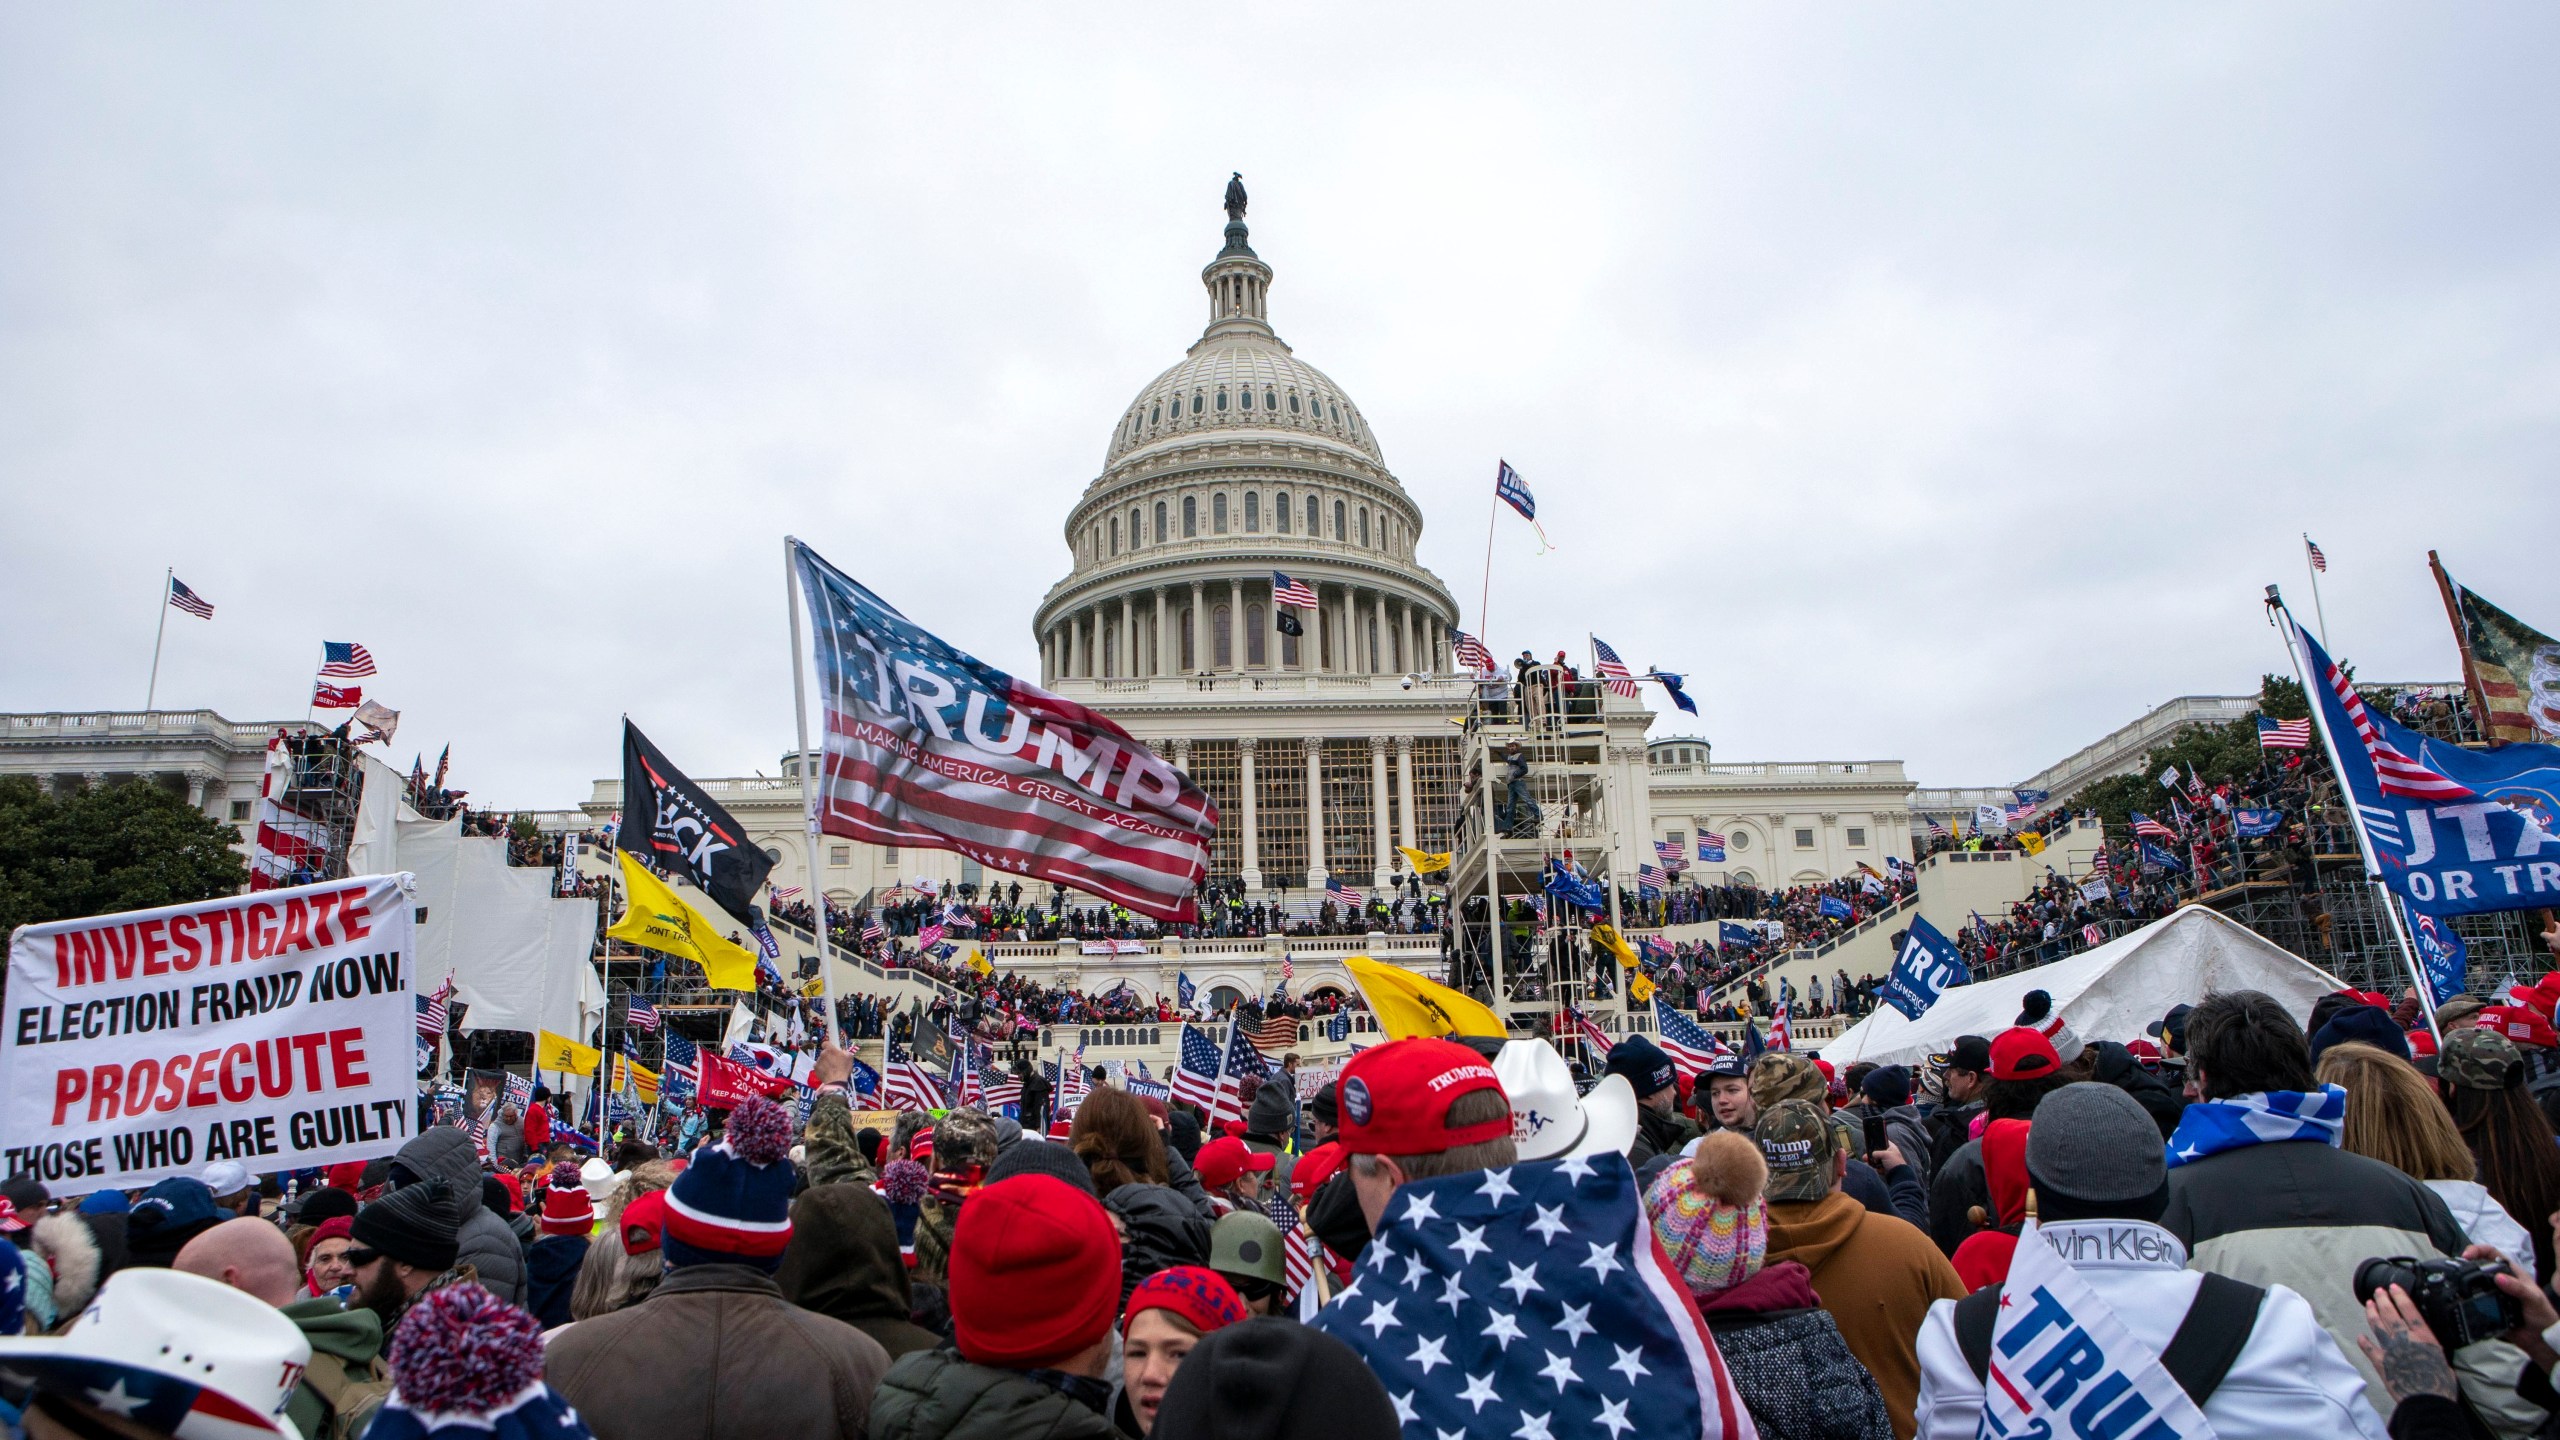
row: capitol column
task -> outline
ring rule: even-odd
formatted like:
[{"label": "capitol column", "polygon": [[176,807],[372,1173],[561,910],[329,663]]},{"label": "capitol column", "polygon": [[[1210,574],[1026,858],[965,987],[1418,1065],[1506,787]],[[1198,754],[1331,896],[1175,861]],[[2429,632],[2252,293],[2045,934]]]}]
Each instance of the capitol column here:
[{"label": "capitol column", "polygon": [[1070,678],[1075,675],[1078,661],[1077,631],[1074,616],[1070,613],[1062,618],[1059,625],[1062,659],[1060,678]]},{"label": "capitol column", "polygon": [[1209,669],[1205,624],[1204,582],[1196,580],[1191,583],[1191,607],[1188,628],[1192,650],[1192,670]]},{"label": "capitol column", "polygon": [[1242,874],[1243,884],[1249,892],[1259,892],[1264,884],[1259,860],[1256,767],[1257,737],[1245,736],[1237,741],[1240,765],[1240,794],[1243,819]]},{"label": "capitol column", "polygon": [[1159,586],[1154,589],[1154,619],[1156,663],[1151,673],[1157,676],[1173,675],[1175,668],[1173,662],[1176,657],[1171,622],[1175,591],[1171,586]]},{"label": "capitol column", "polygon": [[1386,888],[1393,870],[1391,860],[1387,756],[1388,737],[1373,734],[1370,738],[1372,803],[1374,842],[1373,888]]},{"label": "capitol column", "polygon": [[1429,667],[1418,663],[1416,632],[1413,621],[1412,603],[1408,599],[1399,601],[1398,612],[1399,630],[1402,638],[1401,659],[1401,669],[1408,671],[1427,671]]},{"label": "capitol column", "polygon": [[1412,765],[1415,737],[1407,735],[1393,737],[1397,760],[1397,783],[1399,804],[1398,823],[1399,843],[1410,848],[1422,848],[1416,838]]},{"label": "capitol column", "polygon": [[1118,668],[1122,678],[1134,677],[1141,673],[1137,660],[1137,634],[1134,601],[1132,594],[1124,593],[1120,598],[1121,663]]},{"label": "capitol column", "polygon": [[1323,742],[1320,737],[1308,737],[1303,741],[1306,768],[1307,804],[1308,867],[1306,884],[1309,889],[1319,891],[1325,887],[1329,873],[1325,851],[1321,763]]}]

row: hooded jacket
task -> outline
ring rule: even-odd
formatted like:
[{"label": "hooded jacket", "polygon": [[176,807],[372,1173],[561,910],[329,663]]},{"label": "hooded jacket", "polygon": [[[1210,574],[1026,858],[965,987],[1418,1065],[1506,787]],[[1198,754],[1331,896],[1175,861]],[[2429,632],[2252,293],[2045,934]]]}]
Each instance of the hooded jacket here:
[{"label": "hooded jacket", "polygon": [[[2269,1287],[2243,1350],[2202,1409],[2219,1440],[2309,1436],[2382,1440],[2383,1422],[2364,1400],[2362,1381],[2299,1294],[2279,1285]],[[2184,1248],[2159,1227],[2128,1219],[2045,1224],[2048,1236],[2091,1235],[2089,1243],[2057,1248],[2137,1340],[2156,1352],[2167,1346],[2192,1304],[2202,1276],[2184,1265]],[[1972,1440],[1980,1421],[1984,1393],[1955,1339],[1953,1303],[1933,1305],[1916,1344],[1923,1374],[1918,1406],[1921,1440]],[[2120,1232],[2140,1236],[2149,1244],[2109,1244],[2106,1240]]]},{"label": "hooded jacket", "polygon": [[1893,1433],[1884,1403],[1874,1379],[1849,1350],[1832,1316],[1823,1309],[1804,1265],[1789,1261],[1767,1266],[1736,1285],[1698,1302],[1738,1393],[1763,1435],[1825,1440],[1887,1440]]},{"label": "hooded jacket", "polygon": [[814,1103],[802,1137],[804,1160],[800,1168],[810,1188],[841,1184],[870,1184],[877,1180],[877,1169],[860,1151],[851,1122],[848,1102],[838,1093],[822,1093]]},{"label": "hooded jacket", "polygon": [[418,1180],[440,1176],[446,1179],[461,1210],[458,1265],[470,1265],[481,1284],[512,1305],[524,1306],[528,1296],[524,1249],[505,1220],[487,1209],[482,1200],[480,1163],[468,1134],[457,1127],[439,1126],[424,1131],[399,1151],[393,1162]]},{"label": "hooded jacket", "polygon": [[384,1343],[380,1317],[368,1309],[348,1309],[329,1296],[296,1301],[280,1311],[300,1329],[312,1351],[311,1361],[288,1400],[287,1414],[305,1440],[361,1436],[392,1387],[388,1371],[380,1358]]},{"label": "hooded jacket", "polygon": [[1105,1208],[1120,1218],[1125,1228],[1121,1302],[1124,1306],[1139,1282],[1161,1270],[1183,1265],[1206,1266],[1211,1244],[1210,1223],[1199,1215],[1182,1195],[1163,1185],[1123,1184],[1102,1198]]},{"label": "hooded jacket", "polygon": [[937,1346],[939,1338],[911,1321],[912,1297],[908,1273],[901,1257],[896,1224],[885,1201],[866,1185],[834,1184],[812,1187],[792,1203],[793,1236],[775,1278],[785,1297],[800,1307],[846,1323],[872,1337],[892,1359]]},{"label": "hooded jacket", "polygon": [[1123,1434],[1109,1419],[1070,1396],[1016,1372],[971,1364],[949,1349],[935,1349],[903,1355],[884,1376],[873,1399],[869,1419],[870,1440],[1123,1440]]},{"label": "hooded jacket", "polygon": [[527,1249],[528,1298],[524,1308],[534,1315],[546,1330],[568,1325],[574,1318],[569,1307],[574,1286],[590,1247],[590,1236],[584,1234],[571,1236],[542,1236]]},{"label": "hooded jacket", "polygon": [[1879,1111],[1885,1123],[1888,1138],[1902,1154],[1914,1181],[1925,1190],[1934,1174],[1932,1143],[1928,1134],[1926,1121],[1916,1104],[1906,1104]]},{"label": "hooded jacket", "polygon": [[1920,1377],[1913,1341],[1933,1301],[1958,1298],[1965,1293],[1952,1267],[1924,1233],[1899,1218],[1874,1214],[1836,1189],[1820,1201],[1771,1203],[1766,1262],[1796,1261],[1810,1272],[1811,1283],[1851,1351],[1876,1380],[1897,1440],[1910,1440]]},{"label": "hooded jacket", "polygon": [[1637,1109],[1637,1135],[1629,1150],[1630,1165],[1640,1169],[1657,1156],[1678,1154],[1691,1141],[1699,1138],[1703,1133],[1697,1123],[1676,1111],[1658,1111],[1649,1106],[1639,1105]]}]

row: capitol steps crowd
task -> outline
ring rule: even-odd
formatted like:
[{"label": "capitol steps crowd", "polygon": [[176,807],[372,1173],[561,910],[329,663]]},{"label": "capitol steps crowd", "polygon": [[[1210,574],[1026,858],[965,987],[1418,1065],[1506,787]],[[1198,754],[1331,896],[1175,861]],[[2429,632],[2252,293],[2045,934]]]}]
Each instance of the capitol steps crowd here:
[{"label": "capitol steps crowd", "polygon": [[2560,1204],[2560,970],[2489,1005],[2465,998],[2423,1023],[2414,997],[2343,992],[2296,1011],[2252,990],[2199,994],[2135,1036],[2085,1037],[2040,993],[1997,1035],[1963,1037],[1917,1064],[1835,1066],[1791,1050],[1685,1066],[1641,1034],[1616,1042],[1595,1085],[1545,1042],[1406,1038],[1371,1047],[1305,1095],[1285,1067],[1228,1123],[1107,1085],[1059,1117],[904,1112],[886,1132],[855,1126],[849,1055],[826,1045],[806,1117],[750,1099],[680,1157],[626,1141],[609,1160],[550,1137],[512,1165],[454,1126],[430,1127],[388,1157],[307,1175],[255,1177],[231,1161],[145,1189],[57,1199],[23,1176],[0,1187],[0,1416],[20,1436],[746,1437],[782,1434],[938,1440],[1056,1437],[1762,1436],[1953,1440],[2031,1412],[2054,1433],[2522,1437],[2560,1434],[2560,1313],[2549,1289]]}]

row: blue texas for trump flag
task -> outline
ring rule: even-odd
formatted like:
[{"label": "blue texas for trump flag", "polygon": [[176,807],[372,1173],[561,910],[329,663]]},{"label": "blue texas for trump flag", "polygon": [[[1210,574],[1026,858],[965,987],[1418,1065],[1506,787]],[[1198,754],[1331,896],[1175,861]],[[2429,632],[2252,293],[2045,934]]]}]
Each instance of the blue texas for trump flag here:
[{"label": "blue texas for trump flag", "polygon": [[790,558],[814,627],[817,675],[826,728],[819,824],[824,833],[886,845],[954,850],[991,867],[1065,883],[1156,919],[1189,922],[1219,816],[1199,786],[1103,715],[996,669],[921,629],[873,593],[794,540]]}]

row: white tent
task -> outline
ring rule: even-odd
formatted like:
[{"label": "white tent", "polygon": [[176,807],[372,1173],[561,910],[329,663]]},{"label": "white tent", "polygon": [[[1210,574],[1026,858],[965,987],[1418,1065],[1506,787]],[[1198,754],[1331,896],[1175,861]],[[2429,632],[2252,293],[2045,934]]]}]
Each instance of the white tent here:
[{"label": "white tent", "polygon": [[2301,1021],[2319,996],[2345,988],[2345,983],[2209,907],[2191,904],[2150,925],[2054,964],[1949,990],[1916,1020],[1884,1006],[1819,1049],[1821,1059],[1842,1066],[1859,1061],[1916,1066],[1927,1054],[1945,1051],[1960,1035],[1995,1036],[2014,1024],[2028,991],[2042,989],[2052,997],[2054,1009],[2083,1040],[2130,1040],[2177,1003],[2193,1003],[2213,991],[2255,989],[2273,996]]}]

